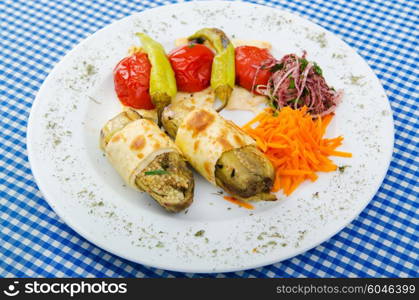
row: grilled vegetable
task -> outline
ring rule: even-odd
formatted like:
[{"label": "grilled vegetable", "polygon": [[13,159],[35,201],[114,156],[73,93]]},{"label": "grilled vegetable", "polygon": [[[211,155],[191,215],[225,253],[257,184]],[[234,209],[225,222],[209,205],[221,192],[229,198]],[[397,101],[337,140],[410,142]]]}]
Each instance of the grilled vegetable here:
[{"label": "grilled vegetable", "polygon": [[168,58],[162,45],[143,33],[135,34],[139,37],[142,44],[142,48],[147,54],[151,64],[150,83],[149,93],[150,91],[151,100],[156,107],[159,117],[164,107],[170,104],[172,97],[176,96],[177,90],[175,76]]},{"label": "grilled vegetable", "polygon": [[230,121],[224,119],[211,109],[198,108],[191,111],[180,106],[176,106],[172,104],[163,111],[162,118],[163,125],[192,166],[204,177],[210,182],[224,189],[236,198],[243,200],[260,200],[271,201],[276,200],[276,196],[270,193],[274,179],[274,170],[269,160],[256,148],[254,140]]},{"label": "grilled vegetable", "polygon": [[115,90],[120,101],[123,105],[131,108],[149,110],[154,109],[154,106],[151,101],[149,91],[151,66],[146,53],[141,52],[136,52],[130,56],[126,57],[119,62],[113,71],[114,77],[114,82]]},{"label": "grilled vegetable", "polygon": [[178,91],[192,93],[201,91],[206,88],[209,87],[211,78],[211,71],[214,54],[209,48],[203,45],[190,43],[190,44],[179,47],[173,50],[169,54],[169,59],[175,74]]},{"label": "grilled vegetable", "polygon": [[200,43],[207,41],[212,48],[216,51],[216,55],[213,60],[211,78],[211,86],[215,92],[216,96],[222,101],[222,105],[216,111],[221,111],[226,106],[235,84],[235,58],[234,47],[226,35],[222,30],[215,28],[204,28],[187,38],[188,40]]},{"label": "grilled vegetable", "polygon": [[100,144],[108,159],[128,185],[138,190],[145,191],[163,207],[170,212],[177,212],[188,207],[193,201],[194,182],[192,173],[175,144],[159,129],[157,125],[148,119],[144,119],[134,111],[124,111],[106,123],[101,132]]}]

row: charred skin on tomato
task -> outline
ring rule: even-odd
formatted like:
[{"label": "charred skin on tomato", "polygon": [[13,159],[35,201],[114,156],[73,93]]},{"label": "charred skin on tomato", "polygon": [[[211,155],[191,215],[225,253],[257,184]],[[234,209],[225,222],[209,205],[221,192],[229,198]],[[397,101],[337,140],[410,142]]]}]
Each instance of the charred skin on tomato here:
[{"label": "charred skin on tomato", "polygon": [[[124,111],[106,123],[100,134],[100,145],[109,160],[128,184],[134,188],[145,192],[151,196],[156,202],[169,212],[178,212],[190,206],[193,200],[194,186],[193,173],[189,168],[185,159],[173,143],[152,121],[145,119],[135,111]],[[127,132],[135,133],[134,137]]]},{"label": "charred skin on tomato", "polygon": [[187,38],[189,41],[193,41],[197,43],[201,43],[208,41],[209,44],[216,52],[212,65],[211,82],[211,86],[215,92],[216,96],[221,100],[222,104],[217,110],[219,113],[228,103],[228,101],[234,87],[235,81],[235,58],[234,47],[233,45],[227,36],[222,30],[215,28],[203,28]]}]

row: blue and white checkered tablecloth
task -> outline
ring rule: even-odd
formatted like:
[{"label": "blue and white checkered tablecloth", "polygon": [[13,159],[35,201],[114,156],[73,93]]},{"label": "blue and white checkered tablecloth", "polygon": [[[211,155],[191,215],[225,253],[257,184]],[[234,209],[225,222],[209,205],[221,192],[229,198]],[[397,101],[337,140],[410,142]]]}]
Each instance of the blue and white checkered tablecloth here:
[{"label": "blue and white checkered tablecloth", "polygon": [[243,277],[419,277],[418,209],[419,205],[418,162],[419,75],[418,77],[419,5],[418,1],[256,1],[258,3],[290,11],[311,20],[336,34],[357,50],[377,74],[387,93],[394,113],[395,129],[395,148],[389,171],[378,193],[359,217],[333,238],[308,252],[280,263],[244,272],[207,275],[185,274],[149,268],[117,257],[95,246],[74,232],[50,208],[35,184],[28,161],[25,141],[27,121],[33,100],[44,79],[60,59],[83,39],[104,26],[133,13],[153,7],[172,3],[172,1],[133,1],[129,0],[95,1],[70,0],[52,1],[0,0],[1,27],[0,70],[0,97],[1,101],[0,136],[0,277],[9,277]]}]

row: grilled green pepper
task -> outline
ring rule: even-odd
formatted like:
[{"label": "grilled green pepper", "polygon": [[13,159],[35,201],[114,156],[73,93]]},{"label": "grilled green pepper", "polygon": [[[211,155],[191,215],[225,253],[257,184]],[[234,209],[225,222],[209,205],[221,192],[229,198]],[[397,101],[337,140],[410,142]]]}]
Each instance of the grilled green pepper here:
[{"label": "grilled green pepper", "polygon": [[159,118],[164,107],[170,104],[171,100],[177,93],[177,87],[174,72],[169,61],[162,45],[143,33],[135,33],[140,39],[143,49],[147,54],[151,64],[150,83],[150,96],[153,103],[156,106]]},{"label": "grilled green pepper", "polygon": [[222,30],[215,28],[203,28],[188,38],[188,40],[200,43],[207,41],[216,52],[212,65],[211,82],[211,86],[214,91],[216,96],[222,101],[222,105],[216,110],[219,112],[227,105],[235,83],[235,59],[234,46]]}]

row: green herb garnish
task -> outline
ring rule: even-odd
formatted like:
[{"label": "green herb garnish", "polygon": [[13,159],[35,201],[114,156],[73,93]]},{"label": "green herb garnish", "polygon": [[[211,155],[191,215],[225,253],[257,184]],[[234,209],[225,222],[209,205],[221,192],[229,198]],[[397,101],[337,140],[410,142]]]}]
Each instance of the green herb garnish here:
[{"label": "green herb garnish", "polygon": [[168,174],[169,172],[165,170],[153,170],[151,171],[147,171],[143,173],[146,175],[161,175]]},{"label": "green herb garnish", "polygon": [[279,64],[275,64],[274,66],[270,68],[270,72],[275,73],[275,72],[280,70],[283,69],[284,65],[283,63]]}]

